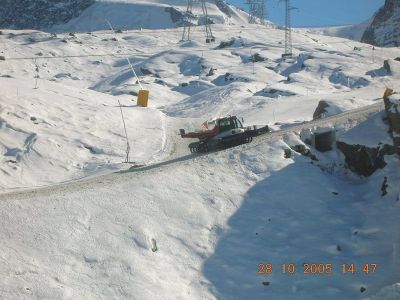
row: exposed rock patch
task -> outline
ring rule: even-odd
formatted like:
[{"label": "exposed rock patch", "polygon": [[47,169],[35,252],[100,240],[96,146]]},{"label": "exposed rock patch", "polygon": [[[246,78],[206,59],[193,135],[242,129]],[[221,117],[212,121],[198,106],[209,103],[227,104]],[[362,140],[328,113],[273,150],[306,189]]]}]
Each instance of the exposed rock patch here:
[{"label": "exposed rock patch", "polygon": [[60,0],[56,1],[40,0],[0,0],[0,28],[23,29],[47,29],[54,25],[67,23],[70,20],[80,15],[82,11],[95,3],[95,0]]},{"label": "exposed rock patch", "polygon": [[344,154],[346,163],[350,170],[354,172],[359,175],[367,177],[373,174],[377,169],[383,169],[386,165],[384,158],[385,155],[391,155],[395,153],[394,147],[390,145],[383,145],[375,148],[362,145],[354,145],[346,144],[345,142],[337,141],[336,144],[338,149]]}]

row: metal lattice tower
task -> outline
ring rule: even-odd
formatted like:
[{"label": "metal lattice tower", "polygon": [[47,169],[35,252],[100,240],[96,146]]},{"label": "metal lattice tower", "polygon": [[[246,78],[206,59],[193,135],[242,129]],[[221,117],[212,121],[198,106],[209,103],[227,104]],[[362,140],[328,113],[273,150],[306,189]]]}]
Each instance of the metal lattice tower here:
[{"label": "metal lattice tower", "polygon": [[188,0],[188,2],[184,20],[184,28],[181,41],[190,40],[190,33],[192,22],[192,21],[194,18],[194,16],[192,12],[193,6],[193,0]]},{"label": "metal lattice tower", "polygon": [[265,25],[265,0],[247,0],[247,4],[249,5],[249,23],[252,24],[260,24]]},{"label": "metal lattice tower", "polygon": [[291,24],[291,10],[294,9],[290,4],[290,0],[285,0],[286,11],[285,24],[285,53],[281,56],[286,57],[291,57],[292,55],[292,43]]},{"label": "metal lattice tower", "polygon": [[193,13],[193,7],[194,3],[199,2],[201,6],[202,11],[202,15],[204,19],[205,24],[203,25],[205,26],[206,40],[207,43],[214,42],[215,38],[212,33],[210,20],[208,16],[208,13],[206,5],[206,0],[188,0],[187,9],[185,15],[184,23],[184,27],[181,41],[190,40],[190,32],[192,24],[192,21],[196,18]]}]

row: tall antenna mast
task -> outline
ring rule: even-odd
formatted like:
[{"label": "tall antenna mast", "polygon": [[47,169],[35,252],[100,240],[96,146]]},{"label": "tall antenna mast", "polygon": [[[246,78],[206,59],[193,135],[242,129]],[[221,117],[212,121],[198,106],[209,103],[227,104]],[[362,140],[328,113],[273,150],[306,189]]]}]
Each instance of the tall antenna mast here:
[{"label": "tall antenna mast", "polygon": [[292,55],[292,43],[291,24],[291,10],[295,8],[290,6],[290,0],[285,0],[285,8],[286,12],[285,21],[285,53],[281,56],[284,57],[291,57]]},{"label": "tall antenna mast", "polygon": [[265,0],[247,0],[247,4],[249,5],[249,23],[252,24],[258,24],[265,25]]},{"label": "tall antenna mast", "polygon": [[210,20],[208,16],[208,13],[206,5],[206,0],[188,0],[187,4],[187,8],[185,14],[184,23],[184,27],[181,41],[191,40],[190,39],[190,32],[193,21],[193,20],[197,19],[193,13],[193,4],[196,2],[200,2],[201,7],[202,11],[202,15],[205,23],[206,43],[214,42],[215,38],[212,33]]}]

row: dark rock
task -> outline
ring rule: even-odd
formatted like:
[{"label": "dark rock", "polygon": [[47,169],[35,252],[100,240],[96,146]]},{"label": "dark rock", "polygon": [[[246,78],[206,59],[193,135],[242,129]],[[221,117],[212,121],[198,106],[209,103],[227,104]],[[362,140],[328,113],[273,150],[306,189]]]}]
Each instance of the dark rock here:
[{"label": "dark rock", "polygon": [[92,146],[86,145],[84,145],[85,148],[90,151],[91,154],[97,154],[97,153]]},{"label": "dark rock", "polygon": [[390,65],[389,60],[384,60],[384,62],[383,69],[387,71],[387,74],[391,75],[392,73],[392,71]]},{"label": "dark rock", "polygon": [[7,59],[3,56],[0,56],[0,61],[5,61]]},{"label": "dark rock", "polygon": [[313,120],[319,119],[323,118],[325,113],[327,113],[327,108],[331,106],[326,102],[327,101],[322,100],[321,101],[320,100],[316,109],[313,114]]},{"label": "dark rock", "polygon": [[308,157],[315,161],[318,161],[317,157],[313,154],[311,152],[305,145],[299,144],[301,145],[296,145],[291,147],[291,149],[300,154],[306,157]]},{"label": "dark rock", "polygon": [[323,152],[324,152],[332,150],[332,147],[336,140],[336,133],[334,129],[331,130],[323,132],[315,132],[312,137],[312,144],[318,151]]},{"label": "dark rock", "polygon": [[289,148],[285,149],[284,150],[284,158],[290,158],[292,155],[291,149],[287,149]]},{"label": "dark rock", "polygon": [[159,79],[155,79],[155,81],[154,82],[161,85],[165,86],[166,85],[165,82]]},{"label": "dark rock", "polygon": [[304,155],[308,154],[310,150],[305,147],[307,146],[299,144],[301,145],[296,145],[292,147],[293,150],[303,155]]},{"label": "dark rock", "polygon": [[229,41],[224,41],[220,42],[219,46],[216,47],[219,49],[221,49],[232,46],[234,43],[236,39],[234,38],[233,38]]},{"label": "dark rock", "polygon": [[215,75],[215,71],[218,70],[214,68],[210,68],[209,72],[205,75],[207,76],[211,76]]},{"label": "dark rock", "polygon": [[[370,44],[380,46],[398,46],[400,41],[400,20],[399,16],[400,6],[400,1],[396,0],[386,0],[384,6],[376,13],[372,22],[368,28],[367,28],[362,36],[361,41]],[[380,33],[384,30],[384,34]]]},{"label": "dark rock", "polygon": [[152,252],[154,252],[158,251],[158,249],[157,244],[155,239],[151,239],[152,247],[151,248]]},{"label": "dark rock", "polygon": [[252,56],[252,61],[255,62],[262,62],[266,60],[265,58],[260,55],[260,54],[257,53]]},{"label": "dark rock", "polygon": [[362,293],[366,291],[366,288],[362,286],[360,289],[361,294]]},{"label": "dark rock", "polygon": [[225,81],[233,81],[234,79],[231,73],[228,72],[224,75]]},{"label": "dark rock", "polygon": [[344,154],[346,163],[350,170],[354,172],[359,175],[367,177],[373,174],[377,169],[381,169],[385,167],[387,163],[383,160],[385,155],[390,155],[395,154],[395,148],[390,145],[385,145],[374,148],[367,147],[363,145],[349,145],[344,142],[338,141],[336,143],[338,149]]},{"label": "dark rock", "polygon": [[231,10],[229,6],[226,2],[227,1],[221,0],[215,0],[215,3],[216,5],[219,9],[222,12],[230,18],[231,16]]},{"label": "dark rock", "polygon": [[172,21],[174,23],[178,26],[183,26],[185,22],[185,14],[182,12],[173,7],[167,7],[166,6],[165,11],[169,13]]},{"label": "dark rock", "polygon": [[336,192],[332,192],[333,195],[338,195],[340,193]]},{"label": "dark rock", "polygon": [[265,281],[261,283],[265,286],[269,286],[270,284],[270,282],[266,281]]},{"label": "dark rock", "polygon": [[187,83],[181,83],[181,87],[186,87],[190,84]]},{"label": "dark rock", "polygon": [[397,153],[400,154],[400,96],[394,94],[392,90],[388,89],[385,92],[384,99],[385,109],[389,125],[389,129],[392,136]]},{"label": "dark rock", "polygon": [[336,245],[338,246],[336,248],[338,252],[341,252],[341,248],[340,245]]},{"label": "dark rock", "polygon": [[153,73],[148,69],[141,67],[140,70],[143,76],[144,75],[152,75]]},{"label": "dark rock", "polygon": [[0,7],[2,8],[0,11],[0,28],[23,29],[47,29],[54,25],[67,23],[70,20],[80,15],[82,11],[95,3],[95,0],[59,0],[55,1],[41,0],[0,0]]},{"label": "dark rock", "polygon": [[382,194],[381,195],[382,197],[386,195],[387,193],[388,184],[387,183],[387,178],[385,175],[384,180],[381,186],[381,190]]}]

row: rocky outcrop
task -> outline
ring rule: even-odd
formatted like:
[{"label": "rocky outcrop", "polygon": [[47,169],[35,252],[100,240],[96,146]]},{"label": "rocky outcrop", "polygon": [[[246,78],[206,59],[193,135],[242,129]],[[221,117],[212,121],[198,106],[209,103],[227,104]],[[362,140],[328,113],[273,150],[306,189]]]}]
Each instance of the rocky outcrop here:
[{"label": "rocky outcrop", "polygon": [[185,25],[186,20],[185,19],[185,14],[182,12],[173,7],[167,7],[166,6],[165,11],[169,13],[172,21],[176,26],[181,26]]},{"label": "rocky outcrop", "polygon": [[393,94],[393,90],[387,90],[385,93],[384,100],[385,108],[389,125],[390,132],[392,136],[397,153],[400,154],[400,94]]},{"label": "rocky outcrop", "polygon": [[96,2],[93,0],[57,0],[53,1],[47,0],[0,0],[0,28],[23,29],[47,29],[54,25],[65,23],[81,14],[81,12]]},{"label": "rocky outcrop", "polygon": [[400,46],[400,0],[386,0],[384,6],[376,13],[372,22],[367,28],[362,36],[361,41],[367,43],[374,45],[381,46]]},{"label": "rocky outcrop", "polygon": [[338,149],[344,154],[346,163],[350,170],[362,176],[366,177],[371,175],[378,169],[383,169],[386,165],[384,158],[385,155],[390,155],[395,154],[395,150],[393,146],[389,145],[384,145],[376,147],[369,147],[362,145],[352,145],[344,142],[338,141],[336,143]]},{"label": "rocky outcrop", "polygon": [[226,2],[227,1],[221,0],[215,0],[215,3],[216,5],[219,9],[222,12],[228,17],[230,18],[231,16],[231,10],[229,6]]},{"label": "rocky outcrop", "polygon": [[326,117],[334,115],[342,112],[343,110],[338,107],[338,106],[331,102],[326,100],[320,100],[316,109],[313,114],[313,120],[321,119]]}]

